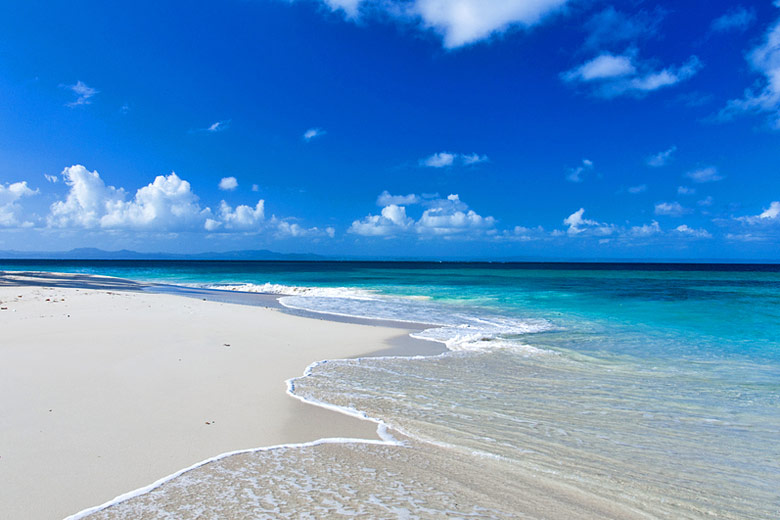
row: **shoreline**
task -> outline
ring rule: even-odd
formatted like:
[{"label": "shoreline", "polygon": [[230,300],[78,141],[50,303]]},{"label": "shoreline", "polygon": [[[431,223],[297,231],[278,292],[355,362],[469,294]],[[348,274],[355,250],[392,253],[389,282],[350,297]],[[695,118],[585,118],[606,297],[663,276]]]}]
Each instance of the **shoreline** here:
[{"label": "shoreline", "polygon": [[[142,493],[191,469],[232,454],[325,442],[359,442],[388,444],[388,438],[380,438],[376,421],[324,404],[305,401],[285,390],[285,381],[302,377],[307,369],[322,360],[378,356],[436,355],[447,350],[438,344],[409,337],[413,324],[346,318],[306,312],[289,312],[277,302],[278,296],[165,286],[107,277],[36,272],[4,272],[0,274],[0,297],[5,308],[0,315],[9,347],[0,349],[5,367],[27,368],[28,402],[7,391],[0,401],[8,425],[1,429],[5,453],[0,454],[0,487],[11,516],[80,518],[129,496]],[[263,370],[251,371],[247,365],[268,363],[264,371],[279,377],[265,383],[265,391],[234,404],[235,392],[248,392],[233,376],[206,386],[223,397],[203,405],[209,392],[181,392],[182,373],[169,364],[146,375],[149,366],[160,361],[158,349],[141,348],[142,354],[121,335],[141,336],[152,342],[178,337],[171,324],[147,314],[145,307],[170,316],[191,330],[177,334],[197,343],[197,332],[209,334],[210,326],[244,328],[238,341],[212,346],[198,365],[190,368],[200,377],[214,376],[212,363],[230,372],[239,368],[248,380]],[[82,403],[118,382],[109,378],[96,383],[89,380],[89,372],[72,365],[97,354],[106,354],[89,347],[89,335],[78,335],[72,324],[88,325],[97,318],[108,319],[112,306],[122,318],[112,321],[99,339],[117,339],[121,356],[90,363],[91,371],[131,361],[132,384],[131,400],[139,393],[145,397],[141,412],[129,426],[117,411],[134,403],[108,403],[104,395],[99,406],[71,411],[72,417],[44,435],[24,435],[18,431],[24,422],[28,431],[43,426],[52,416],[31,413],[43,395],[56,396],[61,402],[56,408],[67,408],[73,398]],[[276,336],[288,341],[294,352],[281,353],[264,344],[264,352],[251,352],[242,344],[242,360],[223,360],[224,354],[236,352],[239,343],[258,342],[257,323],[271,324],[284,321]],[[205,419],[195,424],[191,413],[174,412],[179,421],[170,422],[171,407],[159,402],[172,394],[179,398],[178,407],[195,407]],[[80,394],[72,373],[56,376],[47,363],[76,371],[76,378],[94,391]],[[225,423],[228,430],[217,443],[202,434]],[[65,350],[43,346],[40,335],[55,335]],[[61,306],[67,316],[42,314],[49,304]],[[113,461],[96,464],[85,459],[90,451]],[[147,463],[133,469],[141,455],[150,459],[163,458],[165,462]],[[66,474],[79,481],[78,487],[69,489],[62,484]],[[258,403],[268,415],[260,421],[245,417],[257,413]],[[143,323],[158,320],[150,338]],[[276,369],[283,360],[285,367],[298,366],[296,373]],[[157,443],[165,436],[164,446],[136,446],[140,442]],[[45,453],[39,453],[41,436],[47,438]],[[41,349],[31,358],[18,351]],[[186,415],[189,419],[189,429],[177,423]],[[176,309],[186,308],[189,316],[176,315]],[[21,381],[6,378],[9,389]],[[89,478],[79,478],[79,463]],[[37,320],[34,333],[30,339],[31,320]],[[228,411],[228,419],[212,417]],[[240,430],[250,429],[258,427],[252,435]],[[93,307],[81,316],[92,299]],[[319,347],[309,345],[314,336]],[[142,426],[152,416],[152,426]],[[154,387],[144,394],[143,385]],[[59,474],[49,466],[61,466]]]}]

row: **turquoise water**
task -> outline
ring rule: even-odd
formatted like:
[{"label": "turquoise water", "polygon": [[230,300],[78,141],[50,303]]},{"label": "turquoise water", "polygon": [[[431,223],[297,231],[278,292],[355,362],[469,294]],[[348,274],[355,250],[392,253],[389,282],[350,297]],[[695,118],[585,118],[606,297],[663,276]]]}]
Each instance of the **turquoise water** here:
[{"label": "turquoise water", "polygon": [[774,518],[780,514],[780,277],[780,266],[583,264],[468,264],[299,262],[5,262],[0,269],[67,271],[117,276],[139,280],[278,293],[284,306],[328,313],[401,320],[430,324],[418,337],[445,342],[452,352],[438,358],[349,360],[324,364],[296,383],[296,394],[365,411],[416,439],[461,451],[464,456],[486,455],[512,462],[513,471],[550,476],[588,492],[654,515],[672,517]]}]

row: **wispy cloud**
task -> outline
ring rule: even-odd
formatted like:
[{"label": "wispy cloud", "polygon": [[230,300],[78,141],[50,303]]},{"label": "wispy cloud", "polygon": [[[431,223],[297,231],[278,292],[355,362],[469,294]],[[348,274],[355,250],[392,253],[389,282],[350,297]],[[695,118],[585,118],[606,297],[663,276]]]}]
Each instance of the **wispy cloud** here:
[{"label": "wispy cloud", "polygon": [[723,15],[713,20],[710,27],[713,32],[744,31],[756,21],[756,14],[754,9],[747,9],[741,5],[733,8]]},{"label": "wispy cloud", "polygon": [[435,153],[430,156],[420,160],[419,164],[426,167],[439,168],[449,167],[458,164],[469,166],[490,161],[487,156],[474,153],[470,154],[459,154],[444,151]]},{"label": "wispy cloud", "polygon": [[694,188],[689,187],[685,186],[678,186],[677,190],[677,194],[680,195],[692,195],[696,193],[696,189]]},{"label": "wispy cloud", "polygon": [[649,11],[640,11],[633,14],[627,14],[609,6],[591,17],[585,24],[585,28],[590,33],[585,42],[587,47],[594,48],[599,48],[613,44],[618,44],[626,42],[634,43],[638,40],[656,35],[661,22],[665,16],[666,12],[659,8]]},{"label": "wispy cloud", "polygon": [[746,89],[742,98],[730,100],[727,104],[718,114],[718,118],[722,120],[728,120],[739,114],[746,113],[768,113],[771,126],[776,129],[780,129],[780,18],[768,30],[762,43],[753,49],[747,56],[748,63],[753,70],[763,77],[757,81],[757,86]]},{"label": "wispy cloud", "polygon": [[654,209],[654,213],[657,215],[677,217],[690,213],[689,209],[684,207],[678,202],[660,202],[655,205]]},{"label": "wispy cloud", "polygon": [[211,133],[220,132],[224,131],[228,129],[231,121],[229,120],[219,121],[215,122],[205,129],[206,131]]},{"label": "wispy cloud", "polygon": [[640,184],[642,185],[632,186],[627,189],[627,191],[631,194],[638,194],[647,191],[647,185],[645,184]]},{"label": "wispy cloud", "polygon": [[687,172],[685,176],[697,183],[704,183],[720,181],[726,177],[720,173],[716,167],[711,166]]},{"label": "wispy cloud", "polygon": [[304,132],[302,137],[304,141],[309,142],[316,138],[326,135],[326,131],[321,128],[310,128]]},{"label": "wispy cloud", "polygon": [[594,58],[561,74],[561,78],[565,83],[586,85],[594,95],[606,98],[612,98],[626,95],[641,96],[657,90],[675,85],[692,77],[701,69],[702,65],[697,56],[691,56],[683,65],[667,67],[657,71],[647,63],[637,62],[633,53],[617,55],[606,52]]},{"label": "wispy cloud", "polygon": [[562,220],[563,224],[567,226],[566,234],[571,235],[579,235],[584,233],[605,236],[611,235],[615,229],[613,225],[584,218],[585,209],[581,208]]},{"label": "wispy cloud", "polygon": [[566,180],[576,183],[580,183],[584,180],[583,176],[594,168],[594,165],[592,161],[584,158],[579,166],[569,169],[566,175]]},{"label": "wispy cloud", "polygon": [[757,215],[749,216],[735,217],[735,220],[751,225],[773,223],[780,223],[780,201],[774,201],[770,203],[769,207]]},{"label": "wispy cloud", "polygon": [[677,149],[677,146],[673,146],[668,149],[657,153],[647,158],[647,164],[652,167],[662,167],[669,163],[673,155]]},{"label": "wispy cloud", "polygon": [[62,85],[66,88],[72,91],[76,96],[75,100],[66,104],[68,106],[73,107],[83,105],[91,104],[91,98],[100,92],[97,89],[90,87],[80,80],[76,84],[70,85]]}]

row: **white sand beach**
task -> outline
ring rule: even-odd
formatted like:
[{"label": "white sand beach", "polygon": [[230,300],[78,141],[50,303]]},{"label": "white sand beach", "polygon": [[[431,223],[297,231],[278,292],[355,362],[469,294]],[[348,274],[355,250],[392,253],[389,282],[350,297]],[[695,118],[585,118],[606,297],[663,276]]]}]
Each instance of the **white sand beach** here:
[{"label": "white sand beach", "polygon": [[329,321],[290,315],[276,309],[214,302],[172,295],[99,289],[76,289],[73,276],[63,275],[54,286],[14,286],[13,276],[4,275],[0,295],[0,518],[57,519],[102,503],[200,461],[228,451],[287,443],[305,442],[327,437],[377,438],[375,424],[300,402],[286,394],[285,380],[302,374],[309,364],[320,359],[353,357],[388,348],[390,339],[406,333],[396,328]]}]

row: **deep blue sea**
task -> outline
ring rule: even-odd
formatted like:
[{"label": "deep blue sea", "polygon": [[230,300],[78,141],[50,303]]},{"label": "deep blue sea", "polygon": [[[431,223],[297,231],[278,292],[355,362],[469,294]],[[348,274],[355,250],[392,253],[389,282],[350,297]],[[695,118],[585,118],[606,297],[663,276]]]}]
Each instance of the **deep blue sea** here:
[{"label": "deep blue sea", "polygon": [[300,382],[297,390],[319,400],[360,409],[419,440],[513,462],[516,471],[552,475],[593,495],[612,498],[653,516],[673,518],[780,518],[780,265],[624,264],[553,264],[352,262],[0,261],[0,270],[37,270],[100,274],[138,280],[280,294],[283,306],[318,312],[423,323],[427,326],[414,336],[447,344],[450,353],[434,358],[374,358],[328,363]]}]

